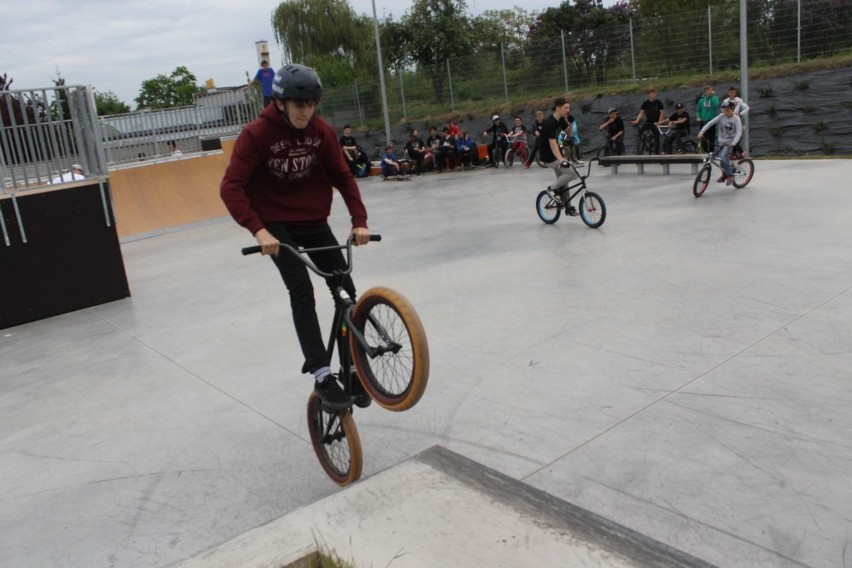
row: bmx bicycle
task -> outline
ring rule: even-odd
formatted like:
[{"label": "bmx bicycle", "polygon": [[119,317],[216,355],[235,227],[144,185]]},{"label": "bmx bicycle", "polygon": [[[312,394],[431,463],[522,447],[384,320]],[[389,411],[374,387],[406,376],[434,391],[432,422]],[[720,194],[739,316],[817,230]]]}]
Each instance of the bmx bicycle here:
[{"label": "bmx bicycle", "polygon": [[569,216],[571,200],[579,194],[581,195],[578,205],[578,214],[586,225],[591,228],[598,228],[603,225],[606,218],[606,206],[599,194],[587,190],[586,180],[589,176],[591,171],[591,165],[598,159],[594,158],[586,164],[585,175],[580,172],[574,164],[569,162],[566,167],[572,168],[577,175],[577,179],[561,190],[555,190],[549,187],[538,194],[536,201],[536,210],[541,220],[547,224],[553,224],[558,220],[564,209]]},{"label": "bmx bicycle", "polygon": [[[693,193],[696,198],[701,197],[707,188],[710,182],[714,165],[722,171],[721,160],[719,156],[720,149],[713,153],[708,153],[704,154],[702,159],[704,164],[699,171],[694,181],[693,188]],[[735,155],[733,151],[730,157],[733,179],[733,186],[737,189],[745,187],[752,179],[754,172],[754,163],[744,154],[739,153]]]},{"label": "bmx bicycle", "polygon": [[[516,156],[520,158],[522,163],[525,163],[529,157],[529,151],[525,140],[513,141],[508,144],[510,144],[504,155],[504,163],[506,168],[511,168],[515,160]],[[515,147],[517,144],[517,150]]]},{"label": "bmx bicycle", "polygon": [[[412,407],[420,400],[426,388],[429,372],[429,353],[426,335],[419,317],[410,302],[400,293],[385,287],[374,287],[361,294],[357,302],[343,289],[344,278],[352,271],[352,240],[348,238],[346,244],[305,249],[292,247],[283,243],[279,254],[292,254],[316,274],[330,281],[335,301],[335,310],[326,353],[330,361],[336,347],[340,371],[337,377],[328,380],[339,380],[350,401],[345,407],[332,407],[323,402],[315,391],[308,397],[307,410],[308,431],[313,448],[324,471],[337,485],[344,486],[359,480],[362,472],[363,456],[361,442],[353,417],[354,383],[359,380],[369,398],[387,410],[402,411]],[[330,250],[346,250],[346,269],[329,273],[321,270],[305,255]],[[260,253],[260,245],[242,248],[243,255]],[[370,236],[370,241],[381,241],[381,235]]]},{"label": "bmx bicycle", "polygon": [[[660,138],[662,149],[666,149],[667,145],[670,146],[669,150],[674,149],[677,140],[673,139],[669,140],[668,134],[670,133],[673,127],[669,125],[657,125],[657,129],[660,135]],[[677,153],[691,154],[695,154],[697,150],[697,146],[695,141],[685,137],[681,141],[682,150]]]}]

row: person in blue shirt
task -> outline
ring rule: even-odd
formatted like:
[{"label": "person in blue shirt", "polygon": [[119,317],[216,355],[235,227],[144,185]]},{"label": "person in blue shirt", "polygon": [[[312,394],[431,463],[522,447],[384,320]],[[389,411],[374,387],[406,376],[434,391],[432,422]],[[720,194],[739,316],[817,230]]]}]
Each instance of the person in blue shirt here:
[{"label": "person in blue shirt", "polygon": [[382,155],[381,166],[382,173],[385,178],[390,178],[399,176],[401,172],[400,164],[396,156],[392,144],[385,147],[385,153]]},{"label": "person in blue shirt", "polygon": [[272,99],[273,85],[273,80],[275,76],[275,71],[270,68],[267,60],[263,60],[261,63],[261,67],[256,73],[254,79],[246,86],[246,90],[256,83],[260,83],[263,97],[263,104],[265,108]]},{"label": "person in blue shirt", "polygon": [[460,135],[456,139],[456,151],[463,168],[466,163],[468,167],[479,165],[478,147],[476,143],[469,135],[467,131],[462,131]]}]

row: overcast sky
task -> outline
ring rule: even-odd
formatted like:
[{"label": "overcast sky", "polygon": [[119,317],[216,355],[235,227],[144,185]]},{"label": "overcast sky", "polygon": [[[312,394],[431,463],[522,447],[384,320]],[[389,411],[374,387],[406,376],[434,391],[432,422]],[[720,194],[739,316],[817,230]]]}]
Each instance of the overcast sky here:
[{"label": "overcast sky", "polygon": [[[247,71],[253,76],[257,68],[255,41],[268,40],[274,68],[282,63],[270,22],[272,12],[279,2],[272,0],[149,0],[135,1],[107,0],[17,0],[0,2],[0,19],[3,23],[0,44],[3,66],[0,70],[14,80],[13,89],[33,89],[52,86],[58,69],[68,85],[91,85],[100,92],[111,91],[133,108],[142,82],[160,74],[169,75],[177,66],[184,65],[197,77],[199,84],[212,77],[218,87],[245,84]],[[520,3],[529,11],[560,5],[558,0],[468,0],[469,11],[475,15],[487,9],[508,9]],[[411,6],[411,0],[375,0],[378,18],[391,14],[398,20]],[[372,14],[372,0],[349,0],[356,13]]]}]

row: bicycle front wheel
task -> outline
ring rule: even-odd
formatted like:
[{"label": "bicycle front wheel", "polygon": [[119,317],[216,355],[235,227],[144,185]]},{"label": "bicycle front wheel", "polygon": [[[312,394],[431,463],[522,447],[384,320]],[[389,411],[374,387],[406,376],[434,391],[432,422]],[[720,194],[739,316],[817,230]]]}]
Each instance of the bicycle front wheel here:
[{"label": "bicycle front wheel", "polygon": [[429,350],[424,328],[419,317],[410,302],[398,292],[388,288],[378,287],[370,289],[360,297],[352,313],[352,323],[366,340],[367,348],[363,347],[355,334],[349,334],[353,362],[364,387],[372,398],[383,408],[393,411],[403,411],[415,405],[425,392],[429,373]]},{"label": "bicycle front wheel", "polygon": [[537,152],[536,155],[535,160],[538,165],[543,168],[547,168],[547,164],[543,161],[541,157],[540,152]]},{"label": "bicycle front wheel", "polygon": [[709,164],[705,164],[696,176],[693,187],[693,193],[696,198],[701,197],[708,186],[710,181],[712,170],[712,166]]},{"label": "bicycle front wheel", "polygon": [[754,166],[751,159],[743,159],[734,165],[733,178],[734,176],[733,185],[737,188],[743,188],[749,183],[753,176],[754,170]]},{"label": "bicycle front wheel", "polygon": [[583,197],[579,200],[579,211],[581,218],[588,227],[593,228],[599,228],[604,222],[606,218],[606,209],[605,204],[601,197],[596,193],[587,191]]},{"label": "bicycle front wheel", "polygon": [[308,430],[312,445],[319,461],[328,476],[338,485],[345,486],[358,480],[362,474],[363,456],[360,438],[350,410],[335,411],[324,408],[318,394],[314,392],[309,397],[307,407]]},{"label": "bicycle front wheel", "polygon": [[548,191],[544,190],[539,193],[536,202],[536,209],[540,218],[544,223],[551,224],[555,223],[559,218],[561,214],[561,208],[557,198],[551,195]]},{"label": "bicycle front wheel", "polygon": [[505,166],[510,169],[513,165],[515,155],[515,151],[512,149],[508,149],[505,154]]}]

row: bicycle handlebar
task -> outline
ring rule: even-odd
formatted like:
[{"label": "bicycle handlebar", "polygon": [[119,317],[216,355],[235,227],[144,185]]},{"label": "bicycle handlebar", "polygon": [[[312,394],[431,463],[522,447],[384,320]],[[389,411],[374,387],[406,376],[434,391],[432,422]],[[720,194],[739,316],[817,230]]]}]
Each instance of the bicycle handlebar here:
[{"label": "bicycle handlebar", "polygon": [[[297,254],[316,251],[348,248],[351,247],[352,239],[350,236],[345,245],[341,245],[326,247],[321,247],[306,249],[300,247],[297,249],[285,243],[280,243],[280,246],[289,249]],[[256,245],[252,246],[241,248],[241,253],[245,256],[260,253],[262,249],[260,245]],[[371,234],[368,241],[377,242],[382,240],[382,234]]]}]

